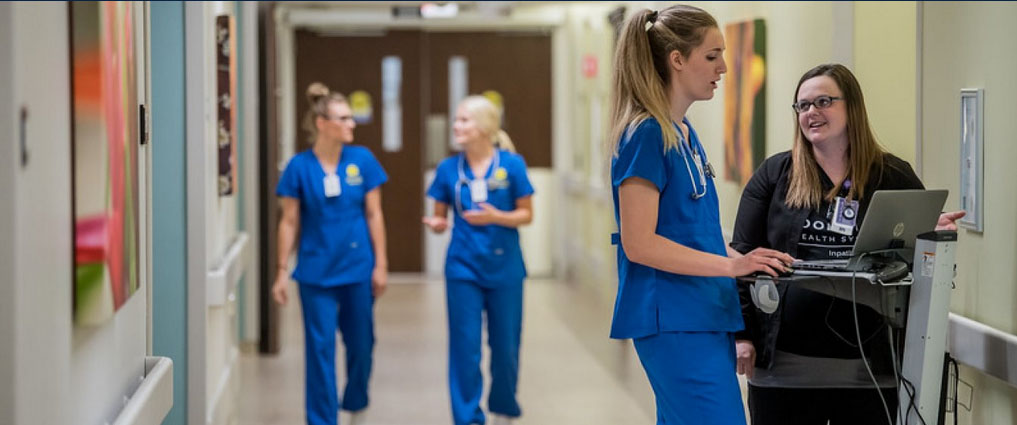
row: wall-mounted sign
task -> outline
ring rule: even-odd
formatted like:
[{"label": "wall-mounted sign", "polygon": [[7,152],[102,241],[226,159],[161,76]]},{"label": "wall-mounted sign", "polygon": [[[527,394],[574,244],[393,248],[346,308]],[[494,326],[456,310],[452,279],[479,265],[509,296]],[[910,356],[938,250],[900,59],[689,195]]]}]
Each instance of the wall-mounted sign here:
[{"label": "wall-mounted sign", "polygon": [[358,124],[368,124],[372,122],[373,113],[372,100],[370,94],[365,91],[358,90],[351,93],[349,99],[354,120]]},{"label": "wall-mounted sign", "polygon": [[598,71],[598,60],[596,56],[592,54],[587,54],[583,56],[581,65],[582,73],[585,78],[590,79],[596,78]]}]

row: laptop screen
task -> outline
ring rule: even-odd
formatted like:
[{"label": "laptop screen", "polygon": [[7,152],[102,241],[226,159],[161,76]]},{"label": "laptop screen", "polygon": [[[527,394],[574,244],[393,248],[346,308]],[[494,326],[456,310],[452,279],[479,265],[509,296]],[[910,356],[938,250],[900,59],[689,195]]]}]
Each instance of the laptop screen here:
[{"label": "laptop screen", "polygon": [[896,239],[903,242],[902,248],[914,248],[916,237],[920,234],[934,230],[948,194],[948,190],[882,190],[874,193],[855,242],[852,255],[856,257],[861,254],[893,247]]}]

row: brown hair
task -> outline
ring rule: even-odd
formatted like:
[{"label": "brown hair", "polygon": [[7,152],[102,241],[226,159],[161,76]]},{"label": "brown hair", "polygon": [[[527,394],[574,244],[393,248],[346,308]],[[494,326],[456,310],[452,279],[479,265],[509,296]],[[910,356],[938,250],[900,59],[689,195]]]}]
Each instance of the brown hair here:
[{"label": "brown hair", "polygon": [[310,106],[304,116],[303,127],[308,133],[311,144],[317,139],[318,131],[316,124],[316,118],[321,117],[328,118],[328,108],[331,103],[339,103],[348,104],[347,99],[340,93],[334,92],[330,92],[329,88],[320,82],[314,82],[309,85],[306,91],[306,96]]},{"label": "brown hair", "polygon": [[676,51],[687,58],[693,49],[702,44],[708,29],[718,27],[716,20],[708,13],[696,7],[685,5],[674,5],[657,12],[646,9],[635,12],[623,26],[616,48],[612,86],[611,129],[608,141],[612,154],[617,154],[617,147],[626,128],[634,126],[648,118],[653,118],[659,123],[663,134],[665,150],[678,148],[679,138],[677,131],[671,123],[670,104],[667,88],[670,83],[669,58],[671,52]]},{"label": "brown hair", "polygon": [[[851,199],[864,199],[867,182],[873,177],[873,172],[877,176],[881,173],[885,151],[879,144],[872,131],[868,120],[862,92],[859,83],[849,69],[839,64],[824,64],[815,67],[805,73],[801,78],[795,91],[793,102],[797,102],[797,96],[801,86],[807,80],[821,76],[831,77],[841,91],[847,114],[847,133],[848,145],[847,156],[848,168],[845,179],[851,179],[852,183],[847,196]],[[833,182],[835,187],[823,194],[820,176],[821,171],[814,154],[812,145],[801,130],[798,120],[798,113],[793,111],[794,125],[797,130],[792,149],[792,166],[786,205],[793,208],[819,208],[822,199],[833,200],[839,191],[843,182]]]}]

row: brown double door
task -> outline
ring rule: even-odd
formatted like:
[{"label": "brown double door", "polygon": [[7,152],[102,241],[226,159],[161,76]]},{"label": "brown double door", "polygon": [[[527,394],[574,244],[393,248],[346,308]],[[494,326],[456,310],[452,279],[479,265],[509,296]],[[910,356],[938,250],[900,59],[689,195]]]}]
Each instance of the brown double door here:
[{"label": "brown double door", "polygon": [[[464,57],[468,64],[468,95],[493,90],[502,95],[505,112],[504,126],[530,167],[551,167],[551,66],[550,35],[537,33],[483,33],[403,31],[385,31],[360,35],[333,35],[298,29],[296,33],[296,63],[297,123],[301,123],[307,107],[303,95],[310,83],[318,81],[347,96],[356,91],[366,92],[371,101],[371,121],[359,124],[355,132],[356,143],[367,147],[375,154],[389,175],[389,181],[383,188],[383,208],[386,216],[390,270],[394,272],[421,272],[423,267],[422,217],[424,201],[424,170],[433,167],[426,158],[438,158],[448,154],[448,142],[427,144],[425,138],[427,117],[448,116],[448,61],[453,56]],[[399,100],[401,104],[401,146],[397,149],[383,149],[383,58],[398,57],[401,65]],[[295,152],[309,148],[303,133],[295,143]]]}]

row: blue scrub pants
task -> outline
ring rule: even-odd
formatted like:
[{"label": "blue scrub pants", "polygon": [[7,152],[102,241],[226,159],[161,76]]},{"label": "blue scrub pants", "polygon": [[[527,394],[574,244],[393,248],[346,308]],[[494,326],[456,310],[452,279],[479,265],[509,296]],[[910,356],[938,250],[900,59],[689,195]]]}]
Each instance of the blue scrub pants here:
[{"label": "blue scrub pants", "polygon": [[483,378],[480,368],[482,341],[483,311],[487,311],[488,339],[491,350],[491,388],[488,400],[488,407],[491,412],[510,417],[520,417],[521,410],[516,399],[522,319],[523,286],[521,282],[491,288],[480,286],[477,282],[448,280],[446,289],[449,324],[449,378],[452,414],[454,425],[485,424],[485,415],[479,405],[483,390]]},{"label": "blue scrub pants", "polygon": [[340,405],[337,395],[335,366],[336,330],[341,331],[346,353],[346,372],[347,382],[341,404],[342,408],[349,411],[359,411],[368,405],[368,382],[372,365],[372,351],[374,343],[373,308],[373,297],[370,282],[328,287],[323,287],[307,284],[299,285],[303,313],[305,337],[305,361],[306,375],[305,398],[308,425],[334,425],[338,423],[338,412]]},{"label": "blue scrub pants", "polygon": [[745,425],[745,415],[736,373],[736,358],[733,333],[724,332],[662,332],[654,335],[634,340],[634,345],[655,394],[657,410],[657,424],[678,425]]}]

